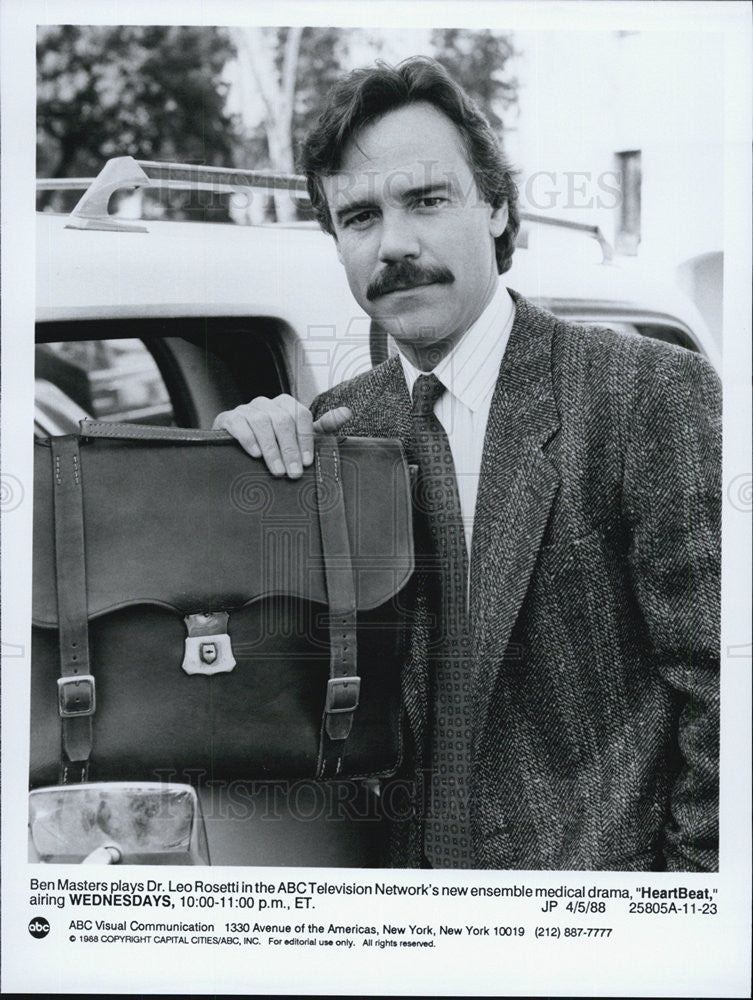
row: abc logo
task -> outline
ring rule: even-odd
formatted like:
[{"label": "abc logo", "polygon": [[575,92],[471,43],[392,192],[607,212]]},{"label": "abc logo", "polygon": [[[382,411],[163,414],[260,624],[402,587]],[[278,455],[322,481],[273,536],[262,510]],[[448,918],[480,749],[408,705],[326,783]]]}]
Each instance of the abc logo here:
[{"label": "abc logo", "polygon": [[34,938],[41,939],[47,936],[50,931],[50,922],[44,917],[40,916],[32,919],[29,924],[28,927],[29,932]]}]

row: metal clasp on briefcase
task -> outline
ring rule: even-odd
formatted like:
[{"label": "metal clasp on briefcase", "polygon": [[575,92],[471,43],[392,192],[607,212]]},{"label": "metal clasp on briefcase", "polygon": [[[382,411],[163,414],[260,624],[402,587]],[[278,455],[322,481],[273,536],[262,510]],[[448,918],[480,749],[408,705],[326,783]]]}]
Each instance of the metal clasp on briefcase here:
[{"label": "metal clasp on briefcase", "polygon": [[229,615],[223,611],[187,615],[184,619],[188,634],[185,640],[185,650],[182,667],[187,674],[213,675],[219,673],[232,671],[236,664],[232,649],[230,637],[227,632]]},{"label": "metal clasp on briefcase", "polygon": [[68,675],[57,679],[59,713],[61,718],[68,718],[92,716],[96,709],[95,678],[89,673],[78,675]]},{"label": "metal clasp on briefcase", "polygon": [[359,703],[361,678],[356,675],[328,679],[325,707],[325,711],[329,714],[336,714],[355,711]]}]

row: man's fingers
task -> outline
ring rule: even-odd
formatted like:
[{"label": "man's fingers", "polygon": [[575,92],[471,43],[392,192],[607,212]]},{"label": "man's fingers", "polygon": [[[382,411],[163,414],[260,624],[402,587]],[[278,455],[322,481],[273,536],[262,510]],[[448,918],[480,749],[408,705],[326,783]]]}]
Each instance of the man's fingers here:
[{"label": "man's fingers", "polygon": [[[309,454],[308,465],[313,458],[311,413],[291,396],[284,394],[273,399],[257,397],[249,403],[219,414],[214,423],[214,427],[225,429],[236,438],[245,450],[254,457],[262,457],[270,472],[276,476],[288,475],[291,479],[299,478],[303,472],[302,449]],[[298,442],[300,433],[303,442]]]},{"label": "man's fingers", "polygon": [[276,476],[284,476],[285,469],[279,449],[277,445],[277,441],[271,419],[267,414],[261,411],[253,411],[248,418],[251,425],[263,459],[269,471]]},{"label": "man's fingers", "polygon": [[320,433],[333,433],[340,429],[352,416],[352,411],[347,407],[342,406],[328,411],[321,416],[313,425],[313,431]]},{"label": "man's fingers", "polygon": [[302,461],[304,466],[310,465],[313,461],[313,437],[314,433],[312,417],[309,410],[299,405],[295,416],[297,437]]},{"label": "man's fingers", "polygon": [[313,460],[313,420],[309,410],[290,395],[280,395],[275,401],[290,418],[293,424],[289,424],[282,418],[279,422],[280,432],[278,436],[288,475],[297,478],[302,472],[302,466],[309,466]]},{"label": "man's fingers", "polygon": [[314,424],[310,411],[291,396],[284,394],[271,400],[265,397],[257,397],[249,403],[221,413],[216,417],[213,425],[215,429],[224,429],[234,436],[248,453],[255,458],[262,457],[270,472],[276,476],[285,475],[296,480],[302,475],[304,466],[312,464],[314,452],[314,432],[335,433],[352,415],[348,407],[340,407],[327,412]]},{"label": "man's fingers", "polygon": [[222,412],[218,414],[213,423],[213,429],[222,429],[233,435],[248,454],[255,458],[260,458],[262,453],[253,430],[246,419],[237,410]]},{"label": "man's fingers", "polygon": [[[302,459],[297,436],[296,421],[287,410],[279,408],[274,410],[270,408],[268,413],[275,442],[281,456],[283,470],[270,466],[275,474],[285,473],[292,478],[298,478],[302,473]],[[266,460],[265,441],[260,439]]]}]

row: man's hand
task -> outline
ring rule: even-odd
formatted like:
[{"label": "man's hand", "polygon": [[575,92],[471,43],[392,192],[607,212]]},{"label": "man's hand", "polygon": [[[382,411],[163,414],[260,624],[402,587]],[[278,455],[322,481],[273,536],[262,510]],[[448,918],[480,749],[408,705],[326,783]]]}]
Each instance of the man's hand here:
[{"label": "man's hand", "polygon": [[270,472],[276,476],[286,475],[294,480],[302,475],[303,468],[313,462],[313,438],[315,433],[335,433],[351,416],[351,412],[346,406],[330,410],[314,422],[310,411],[291,396],[283,393],[273,399],[259,397],[230,411],[222,411],[214,420],[213,429],[224,429],[230,433],[253,458],[263,458]]}]

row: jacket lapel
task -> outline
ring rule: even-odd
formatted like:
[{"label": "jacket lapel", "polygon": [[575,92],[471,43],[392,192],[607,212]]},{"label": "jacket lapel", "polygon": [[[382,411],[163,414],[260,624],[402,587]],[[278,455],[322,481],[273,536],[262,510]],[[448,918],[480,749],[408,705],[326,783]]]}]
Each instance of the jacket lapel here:
[{"label": "jacket lapel", "polygon": [[512,292],[516,307],[516,315],[493,396],[485,438],[473,533],[470,603],[474,641],[474,673],[472,681],[474,708],[474,734],[477,747],[484,729],[496,677],[529,582],[559,480],[558,472],[542,449],[558,430],[560,422],[551,382],[552,334],[557,320]]},{"label": "jacket lapel", "polygon": [[410,450],[412,432],[411,403],[399,357],[394,355],[370,372],[356,396],[347,401],[353,410],[353,418],[344,425],[340,433],[354,433],[376,437],[399,438],[406,449]]}]

